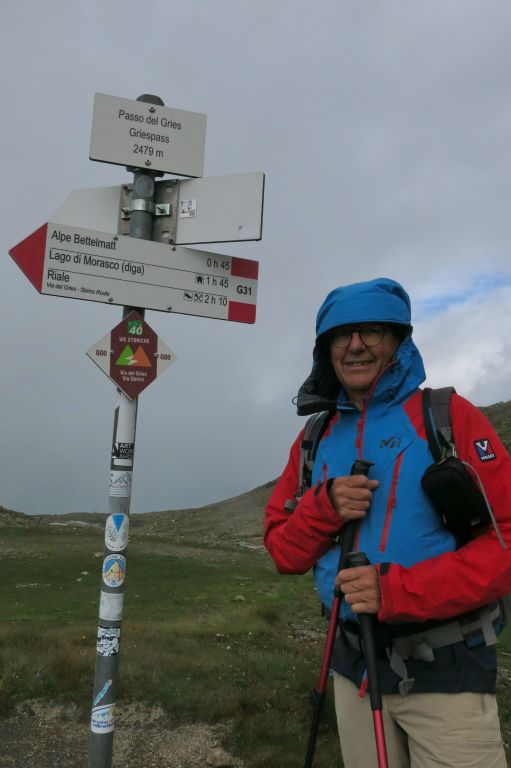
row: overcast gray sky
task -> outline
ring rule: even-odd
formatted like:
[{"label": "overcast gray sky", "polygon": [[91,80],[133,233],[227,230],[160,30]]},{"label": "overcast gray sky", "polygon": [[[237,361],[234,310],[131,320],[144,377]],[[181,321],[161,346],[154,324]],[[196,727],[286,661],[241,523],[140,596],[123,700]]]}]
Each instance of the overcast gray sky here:
[{"label": "overcast gray sky", "polygon": [[310,369],[316,311],[328,291],[340,284],[384,275],[400,280],[412,296],[415,333],[432,387],[450,384],[479,405],[511,399],[511,218],[509,211],[511,196],[511,4],[505,0],[314,0],[193,0],[113,1],[19,0],[3,4],[0,55],[3,78],[0,295],[3,316],[0,455],[0,505],[33,514],[106,510],[115,388],[86,356],[85,351],[120,322],[120,307],[39,295],[7,254],[10,248],[47,221],[74,189],[131,182],[125,168],[88,160],[94,93],[99,92],[134,99],[142,93],[158,94],[167,106],[208,114],[204,177],[262,171],[266,176],[263,241],[206,248],[260,261],[257,321],[254,326],[147,311],[146,320],[180,359],[140,396],[132,506],[134,512],[197,506],[244,492],[279,475],[301,421],[290,402]]}]

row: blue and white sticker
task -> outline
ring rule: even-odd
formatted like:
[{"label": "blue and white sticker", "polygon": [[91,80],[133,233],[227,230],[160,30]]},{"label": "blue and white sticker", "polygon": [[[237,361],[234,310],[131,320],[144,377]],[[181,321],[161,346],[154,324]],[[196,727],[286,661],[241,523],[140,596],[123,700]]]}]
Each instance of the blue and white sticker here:
[{"label": "blue and white sticker", "polygon": [[132,471],[125,470],[127,471],[110,471],[109,495],[113,497],[128,497],[131,495],[132,481]]},{"label": "blue and white sticker", "polygon": [[480,461],[485,462],[497,459],[496,456],[489,439],[485,438],[474,441],[474,445]]},{"label": "blue and white sticker", "polygon": [[91,731],[94,733],[108,733],[114,731],[115,713],[115,703],[94,707],[93,706],[91,718]]},{"label": "blue and white sticker", "polygon": [[100,597],[99,616],[100,620],[111,621],[118,621],[122,620],[124,592],[114,593],[108,593],[101,590]]},{"label": "blue and white sticker", "polygon": [[103,562],[103,581],[105,585],[113,588],[117,588],[121,586],[125,580],[126,568],[126,558],[122,555],[112,554],[106,556]]},{"label": "blue and white sticker", "polygon": [[119,651],[120,635],[120,628],[112,627],[106,627],[98,626],[96,651],[98,656],[108,657],[118,655]]},{"label": "blue and white sticker", "polygon": [[100,690],[95,697],[93,703],[94,708],[102,701],[106,695],[113,682],[113,679],[108,679]]},{"label": "blue and white sticker", "polygon": [[128,516],[124,514],[115,514],[109,516],[106,521],[105,528],[105,544],[108,549],[117,552],[124,550],[126,547],[128,542],[129,520]]}]

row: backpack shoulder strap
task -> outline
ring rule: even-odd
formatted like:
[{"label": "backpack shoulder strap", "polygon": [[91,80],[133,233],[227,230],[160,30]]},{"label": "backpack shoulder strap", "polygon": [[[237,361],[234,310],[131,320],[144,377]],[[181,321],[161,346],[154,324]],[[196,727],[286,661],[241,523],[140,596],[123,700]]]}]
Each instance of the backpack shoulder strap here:
[{"label": "backpack shoulder strap", "polygon": [[455,448],[450,417],[450,403],[451,397],[455,390],[453,386],[434,389],[425,387],[422,394],[422,408],[426,434],[430,450],[436,462],[447,455],[455,455]]},{"label": "backpack shoulder strap", "polygon": [[320,441],[332,417],[334,412],[330,411],[321,411],[311,416],[306,423],[301,443],[298,492],[298,499],[311,487],[312,481],[312,473],[315,459]]}]

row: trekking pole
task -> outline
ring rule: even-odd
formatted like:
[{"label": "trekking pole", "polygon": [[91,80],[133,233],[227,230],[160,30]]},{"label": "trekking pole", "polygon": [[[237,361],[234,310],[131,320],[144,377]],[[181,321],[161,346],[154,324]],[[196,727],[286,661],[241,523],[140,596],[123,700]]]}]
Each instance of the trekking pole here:
[{"label": "trekking pole", "polygon": [[[316,687],[311,693],[311,699],[313,707],[313,714],[307,747],[304,768],[312,768],[315,747],[321,715],[325,701],[327,685],[341,604],[343,599],[343,593],[335,589],[322,663]],[[338,567],[338,572],[346,567],[348,554],[353,550],[358,524],[358,520],[352,520],[344,525],[342,530],[341,551]],[[361,459],[355,461],[349,475],[363,475],[367,477],[373,463],[365,460]]]},{"label": "trekking pole", "polygon": [[[376,615],[359,613],[358,617],[361,631],[364,653],[366,661],[367,680],[373,719],[378,764],[378,768],[388,768],[387,755],[382,713],[382,701],[379,680],[375,635]],[[369,560],[364,552],[350,552],[347,557],[347,568],[370,565]]]}]

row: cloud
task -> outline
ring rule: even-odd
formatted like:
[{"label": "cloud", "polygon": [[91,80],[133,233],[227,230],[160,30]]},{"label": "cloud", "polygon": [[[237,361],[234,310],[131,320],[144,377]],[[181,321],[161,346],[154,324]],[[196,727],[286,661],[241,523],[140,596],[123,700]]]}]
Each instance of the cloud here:
[{"label": "cloud", "polygon": [[440,386],[453,385],[459,393],[470,399],[478,405],[487,405],[493,402],[510,399],[509,374],[511,367],[508,353],[511,336],[511,319],[508,309],[511,298],[511,287],[505,286],[494,290],[484,297],[479,296],[474,300],[451,305],[448,310],[417,325],[415,336],[425,360],[429,386]]},{"label": "cloud", "polygon": [[492,293],[503,287],[511,285],[511,274],[495,273],[481,273],[474,275],[464,275],[456,281],[457,285],[452,285],[447,292],[442,292],[442,287],[438,285],[435,295],[423,298],[416,302],[414,309],[414,318],[420,321],[449,312],[449,310],[459,305],[470,303],[474,305],[480,304],[490,297]]},{"label": "cloud", "polygon": [[327,293],[338,285],[382,275],[400,280],[412,296],[415,330],[433,385],[451,384],[480,403],[509,398],[509,274],[511,158],[508,148],[511,125],[511,75],[508,40],[511,6],[502,0],[421,3],[282,0],[223,0],[176,4],[155,0],[151,7],[157,21],[148,37],[141,34],[139,7],[133,0],[123,2],[121,27],[117,5],[93,0],[85,5],[20,0],[5,10],[0,61],[9,76],[3,79],[4,121],[0,288],[4,325],[2,337],[2,428],[0,432],[0,503],[33,513],[105,508],[115,388],[85,356],[85,351],[119,322],[121,310],[110,306],[40,296],[6,255],[9,248],[42,224],[75,188],[119,185],[133,180],[123,167],[88,161],[93,95],[98,91],[131,99],[148,92],[159,94],[169,106],[208,114],[204,173],[206,177],[264,170],[266,177],[263,241],[210,246],[209,250],[260,260],[257,321],[254,327],[148,311],[148,322],[179,358],[140,398],[132,508],[137,511],[199,504],[237,493],[275,476],[286,461],[288,448],[302,424],[290,401],[310,370],[316,311]]}]

